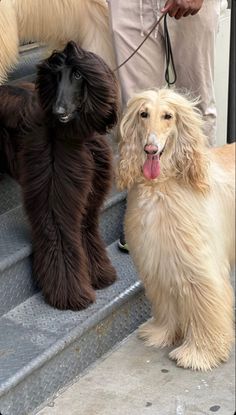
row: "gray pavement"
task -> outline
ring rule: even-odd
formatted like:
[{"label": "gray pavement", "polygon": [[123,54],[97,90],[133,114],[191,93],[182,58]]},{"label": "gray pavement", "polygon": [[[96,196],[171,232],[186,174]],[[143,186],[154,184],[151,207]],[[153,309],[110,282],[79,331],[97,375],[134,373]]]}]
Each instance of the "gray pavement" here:
[{"label": "gray pavement", "polygon": [[78,379],[69,387],[53,400],[47,403],[46,407],[40,411],[37,415],[204,415],[211,415],[215,413],[219,415],[233,415],[235,410],[235,356],[233,351],[229,361],[211,372],[204,373],[187,370],[176,367],[175,363],[169,360],[168,353],[170,349],[166,348],[161,350],[147,348],[142,341],[137,338],[136,331],[122,343],[87,371],[84,376]]}]

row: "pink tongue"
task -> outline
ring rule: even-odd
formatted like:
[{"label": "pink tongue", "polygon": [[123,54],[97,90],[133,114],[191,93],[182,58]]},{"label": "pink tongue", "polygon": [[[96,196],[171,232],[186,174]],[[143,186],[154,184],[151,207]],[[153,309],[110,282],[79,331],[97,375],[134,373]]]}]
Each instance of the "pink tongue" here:
[{"label": "pink tongue", "polygon": [[159,176],[160,172],[160,164],[159,155],[153,155],[149,154],[148,153],[147,158],[143,166],[143,173],[146,179],[147,178],[149,180],[154,179]]}]

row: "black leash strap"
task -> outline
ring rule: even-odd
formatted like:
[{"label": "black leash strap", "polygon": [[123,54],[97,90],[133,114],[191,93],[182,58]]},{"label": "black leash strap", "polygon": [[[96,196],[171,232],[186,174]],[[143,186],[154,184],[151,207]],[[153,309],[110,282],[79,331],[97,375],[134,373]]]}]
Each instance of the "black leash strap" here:
[{"label": "black leash strap", "polygon": [[[171,42],[168,29],[167,20],[167,14],[165,14],[164,21],[164,36],[165,46],[166,62],[165,79],[169,87],[175,83],[177,79],[177,75],[175,66],[174,61],[172,50]],[[171,78],[171,71],[172,73],[172,81]]]},{"label": "black leash strap", "polygon": [[162,14],[159,19],[155,22],[151,29],[145,37],[144,39],[139,45],[132,53],[129,57],[113,70],[114,72],[116,71],[126,64],[138,51],[150,36],[159,24],[164,17],[166,15]]}]

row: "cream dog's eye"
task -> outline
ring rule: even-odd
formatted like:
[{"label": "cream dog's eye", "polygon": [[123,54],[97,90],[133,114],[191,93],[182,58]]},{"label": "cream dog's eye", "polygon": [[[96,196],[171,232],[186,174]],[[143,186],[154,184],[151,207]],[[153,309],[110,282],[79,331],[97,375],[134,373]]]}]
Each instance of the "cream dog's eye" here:
[{"label": "cream dog's eye", "polygon": [[165,113],[167,114],[164,114],[163,118],[167,120],[171,119],[172,117],[173,116],[169,113]]},{"label": "cream dog's eye", "polygon": [[140,114],[141,117],[144,118],[148,118],[149,115],[148,112],[144,111],[143,110]]}]

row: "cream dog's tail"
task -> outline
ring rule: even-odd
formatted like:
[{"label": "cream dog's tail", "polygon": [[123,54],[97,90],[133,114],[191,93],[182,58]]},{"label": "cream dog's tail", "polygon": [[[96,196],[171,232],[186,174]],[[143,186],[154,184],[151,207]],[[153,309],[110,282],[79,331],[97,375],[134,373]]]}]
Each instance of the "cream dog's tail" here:
[{"label": "cream dog's tail", "polygon": [[68,41],[73,40],[81,47],[96,53],[102,57],[106,62],[110,66],[114,67],[114,57],[109,23],[108,8],[106,0],[52,0],[48,1],[42,0],[7,0],[13,1],[16,12],[19,32],[20,42],[33,40],[47,44],[50,49],[62,49]]},{"label": "cream dog's tail", "polygon": [[7,77],[7,73],[16,65],[18,58],[18,32],[17,27],[16,16],[14,8],[11,1],[1,1],[0,4],[0,85],[5,81]]}]

